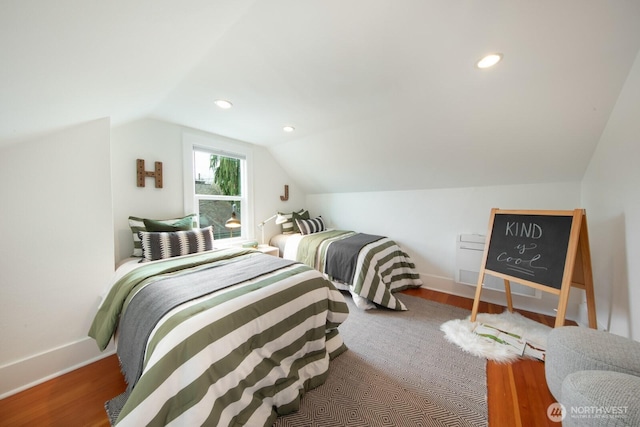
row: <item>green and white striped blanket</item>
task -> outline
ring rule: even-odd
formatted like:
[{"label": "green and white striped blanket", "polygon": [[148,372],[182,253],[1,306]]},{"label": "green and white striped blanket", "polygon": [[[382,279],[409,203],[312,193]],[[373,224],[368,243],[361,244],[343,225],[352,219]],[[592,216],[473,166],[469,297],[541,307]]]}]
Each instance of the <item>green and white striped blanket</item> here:
[{"label": "green and white striped blanket", "polygon": [[[118,319],[137,318],[127,315],[126,310],[137,306],[134,298],[154,293],[152,289],[181,288],[175,281],[202,288],[199,276],[207,274],[207,279],[230,284],[217,291],[186,297],[184,303],[166,308],[167,312],[151,329],[148,340],[138,343],[143,349],[144,358],[141,375],[136,379],[127,378],[133,385],[125,394],[110,403],[118,408],[113,421],[119,426],[168,425],[246,425],[267,426],[272,424],[277,415],[296,411],[302,393],[324,383],[330,360],[346,349],[336,327],[347,318],[348,308],[340,292],[317,271],[298,263],[291,264],[251,250],[229,249],[209,252],[144,264],[124,276],[116,282],[97,313],[89,333],[102,349],[108,344],[117,327],[124,331],[128,326],[118,324]],[[230,279],[229,269],[233,264],[249,278],[241,281]],[[273,267],[255,269],[252,264],[265,264],[265,258],[274,263]],[[217,271],[221,272],[221,279],[216,279]]]},{"label": "green and white striped blanket", "polygon": [[[406,310],[406,306],[391,293],[409,288],[422,286],[422,282],[418,274],[415,270],[415,265],[404,251],[392,240],[383,237],[362,247],[358,252],[352,283],[347,283],[349,290],[359,296],[382,306],[396,310]],[[356,235],[354,231],[334,230],[330,230],[303,236],[297,241],[297,260],[322,272],[327,273],[327,249],[332,245]]]}]

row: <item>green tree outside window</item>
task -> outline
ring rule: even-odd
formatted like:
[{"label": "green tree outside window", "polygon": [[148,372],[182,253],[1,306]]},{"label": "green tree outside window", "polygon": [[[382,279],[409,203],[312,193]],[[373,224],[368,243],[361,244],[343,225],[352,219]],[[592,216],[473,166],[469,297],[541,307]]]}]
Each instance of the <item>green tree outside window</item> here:
[{"label": "green tree outside window", "polygon": [[241,183],[240,164],[240,160],[238,159],[211,154],[210,159],[210,166],[214,173],[214,178],[213,182],[219,187],[223,195],[234,196],[240,195]]}]

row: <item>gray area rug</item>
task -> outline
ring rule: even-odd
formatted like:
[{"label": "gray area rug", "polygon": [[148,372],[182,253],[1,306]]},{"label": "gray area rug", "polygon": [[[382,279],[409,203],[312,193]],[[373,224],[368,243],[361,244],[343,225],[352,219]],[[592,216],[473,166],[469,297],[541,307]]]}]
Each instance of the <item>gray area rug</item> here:
[{"label": "gray area rug", "polygon": [[347,295],[350,311],[348,319],[340,328],[343,339],[350,349],[331,362],[328,380],[323,385],[305,394],[298,412],[277,418],[273,426],[327,426],[487,426],[486,379],[486,361],[468,353],[446,340],[439,326],[448,320],[464,318],[469,315],[470,311],[406,295],[399,295],[410,311],[400,312],[383,309],[364,311],[357,309]]}]

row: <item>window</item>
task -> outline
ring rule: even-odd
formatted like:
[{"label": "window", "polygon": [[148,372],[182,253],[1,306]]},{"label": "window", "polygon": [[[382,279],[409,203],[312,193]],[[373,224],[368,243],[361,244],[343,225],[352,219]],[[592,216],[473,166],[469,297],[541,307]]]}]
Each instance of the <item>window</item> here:
[{"label": "window", "polygon": [[185,212],[197,214],[200,227],[213,226],[215,240],[225,240],[230,241],[250,238],[252,219],[252,211],[250,166],[252,151],[243,144],[237,143],[226,138],[213,136],[209,138],[198,135],[183,134],[185,174]]}]

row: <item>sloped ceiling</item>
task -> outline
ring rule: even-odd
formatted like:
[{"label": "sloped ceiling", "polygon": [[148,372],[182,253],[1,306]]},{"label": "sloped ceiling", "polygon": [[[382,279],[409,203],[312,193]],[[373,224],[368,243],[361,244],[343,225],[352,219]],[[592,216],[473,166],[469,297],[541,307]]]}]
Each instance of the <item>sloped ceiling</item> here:
[{"label": "sloped ceiling", "polygon": [[[83,0],[6,0],[0,3],[0,145],[84,121],[109,116],[114,126],[143,117],[151,117],[266,146],[299,185],[311,193],[410,189],[580,180],[640,47],[640,2],[628,0],[468,0],[348,0],[184,0],[89,1]],[[503,52],[504,60],[491,70],[479,70],[473,65],[484,53]],[[231,110],[219,110],[212,102],[220,97],[234,103]],[[297,129],[289,135],[281,130],[285,123]]]}]

